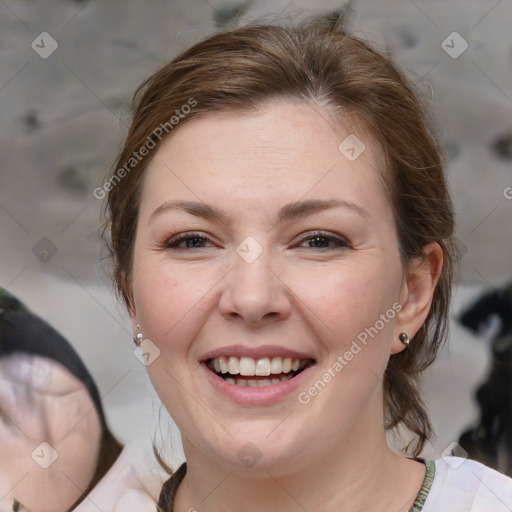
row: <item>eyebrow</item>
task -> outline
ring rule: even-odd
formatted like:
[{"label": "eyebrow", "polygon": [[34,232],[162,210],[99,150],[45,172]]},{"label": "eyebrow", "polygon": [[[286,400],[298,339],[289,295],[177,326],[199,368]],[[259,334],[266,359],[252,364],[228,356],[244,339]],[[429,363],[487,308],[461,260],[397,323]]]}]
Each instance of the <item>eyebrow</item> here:
[{"label": "eyebrow", "polygon": [[[349,209],[353,211],[368,220],[369,216],[367,211],[359,205],[343,200],[336,199],[322,200],[315,199],[287,204],[279,210],[278,217],[278,222],[281,223],[301,218],[333,208],[341,207]],[[154,217],[164,212],[175,210],[184,211],[189,214],[211,220],[216,220],[227,224],[228,217],[227,213],[220,209],[203,202],[176,200],[165,202],[154,210],[150,216],[148,223],[152,221]]]}]

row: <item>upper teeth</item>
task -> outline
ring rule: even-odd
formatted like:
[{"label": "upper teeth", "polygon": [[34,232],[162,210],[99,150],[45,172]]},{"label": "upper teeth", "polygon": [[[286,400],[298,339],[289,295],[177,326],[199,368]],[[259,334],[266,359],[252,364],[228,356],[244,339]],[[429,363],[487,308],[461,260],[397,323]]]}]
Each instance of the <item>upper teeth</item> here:
[{"label": "upper teeth", "polygon": [[263,376],[276,375],[293,371],[297,371],[301,366],[301,360],[288,357],[266,357],[258,359],[254,359],[249,357],[221,356],[209,361],[209,367],[218,373],[247,376]]}]

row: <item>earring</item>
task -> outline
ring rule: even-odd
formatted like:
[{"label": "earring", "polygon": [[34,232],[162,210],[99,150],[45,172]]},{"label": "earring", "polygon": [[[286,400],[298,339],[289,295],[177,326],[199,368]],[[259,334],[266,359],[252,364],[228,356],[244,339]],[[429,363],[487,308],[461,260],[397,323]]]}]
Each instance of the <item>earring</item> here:
[{"label": "earring", "polygon": [[410,344],[410,340],[407,334],[405,333],[400,333],[399,338],[400,341],[408,348]]},{"label": "earring", "polygon": [[[142,333],[140,332],[137,333],[137,334],[133,336],[133,340],[136,345],[138,346],[142,343],[143,337]],[[140,328],[139,324],[136,325],[138,331]]]}]

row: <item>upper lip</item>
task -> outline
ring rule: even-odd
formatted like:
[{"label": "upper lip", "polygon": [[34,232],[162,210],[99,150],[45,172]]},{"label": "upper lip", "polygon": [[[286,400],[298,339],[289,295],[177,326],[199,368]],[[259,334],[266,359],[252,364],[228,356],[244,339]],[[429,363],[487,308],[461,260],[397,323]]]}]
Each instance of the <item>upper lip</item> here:
[{"label": "upper lip", "polygon": [[289,357],[293,359],[315,359],[312,355],[304,352],[300,352],[276,345],[264,345],[256,347],[249,347],[241,345],[232,345],[215,349],[204,354],[200,359],[201,362],[224,356],[247,357],[258,359],[266,357]]}]

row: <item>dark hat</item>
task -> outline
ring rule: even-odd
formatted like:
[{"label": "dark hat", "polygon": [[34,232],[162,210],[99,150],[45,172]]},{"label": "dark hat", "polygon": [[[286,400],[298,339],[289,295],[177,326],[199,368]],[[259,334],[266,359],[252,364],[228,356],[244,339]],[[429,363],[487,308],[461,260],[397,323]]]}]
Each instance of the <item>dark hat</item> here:
[{"label": "dark hat", "polygon": [[0,359],[14,354],[23,354],[51,359],[64,367],[85,385],[98,413],[103,431],[107,430],[106,422],[98,389],[91,375],[78,354],[67,340],[56,330],[46,322],[32,312],[16,297],[0,287]]}]

